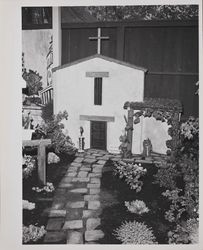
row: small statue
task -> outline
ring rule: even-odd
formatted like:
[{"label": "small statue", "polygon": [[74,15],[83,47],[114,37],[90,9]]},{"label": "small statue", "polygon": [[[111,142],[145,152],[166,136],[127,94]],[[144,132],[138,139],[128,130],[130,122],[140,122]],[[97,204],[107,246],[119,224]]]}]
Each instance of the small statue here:
[{"label": "small statue", "polygon": [[83,136],[84,130],[82,126],[80,126],[80,132],[81,138]]},{"label": "small statue", "polygon": [[151,155],[152,149],[152,144],[150,139],[149,138],[143,141],[143,156],[147,157]]},{"label": "small statue", "polygon": [[79,148],[78,152],[84,152],[85,143],[84,139],[85,139],[83,136],[84,130],[82,126],[80,126],[80,131],[79,144]]}]

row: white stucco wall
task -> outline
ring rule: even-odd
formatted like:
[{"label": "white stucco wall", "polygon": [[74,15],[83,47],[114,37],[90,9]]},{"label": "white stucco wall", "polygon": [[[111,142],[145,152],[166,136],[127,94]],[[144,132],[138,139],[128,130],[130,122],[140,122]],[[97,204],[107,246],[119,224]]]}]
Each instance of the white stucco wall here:
[{"label": "white stucco wall", "polygon": [[27,71],[30,69],[39,73],[42,78],[43,87],[47,87],[47,62],[46,57],[49,50],[49,43],[51,39],[52,31],[51,29],[44,29],[40,30],[23,30],[22,33],[22,52],[24,52],[24,55],[25,67]]},{"label": "white stucco wall", "polygon": [[166,154],[166,153],[168,149],[166,146],[166,141],[171,139],[171,136],[168,135],[168,129],[170,126],[165,122],[157,121],[155,118],[151,117],[152,118],[145,117],[147,118],[142,118],[143,120],[143,124],[142,141],[148,138],[150,139],[152,143],[153,151],[157,153]]},{"label": "white stucco wall", "polygon": [[[79,127],[84,126],[85,145],[86,149],[90,147],[90,121],[84,121],[79,119],[79,115],[110,116],[115,117],[115,122],[107,122],[107,150],[111,152],[118,152],[118,148],[120,144],[119,137],[124,129],[125,125],[124,114],[127,115],[127,111],[123,109],[123,106],[126,101],[143,101],[144,87],[144,71],[136,69],[105,60],[101,58],[94,58],[87,61],[80,62],[80,63],[58,70],[53,74],[54,92],[54,112],[57,113],[60,111],[67,110],[69,117],[68,121],[65,123],[69,134],[76,146],[78,145]],[[104,77],[102,87],[102,105],[100,106],[94,105],[94,78],[86,77],[86,72],[92,71],[95,72],[104,71],[109,72],[109,78]],[[133,153],[141,153],[141,125],[138,124],[134,133],[136,140],[133,144]]]}]

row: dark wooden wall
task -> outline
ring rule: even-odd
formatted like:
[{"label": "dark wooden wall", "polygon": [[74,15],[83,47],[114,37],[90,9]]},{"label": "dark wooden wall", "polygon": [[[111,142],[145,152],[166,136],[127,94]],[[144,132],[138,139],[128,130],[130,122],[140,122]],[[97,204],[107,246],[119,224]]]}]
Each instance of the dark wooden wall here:
[{"label": "dark wooden wall", "polygon": [[192,115],[198,116],[198,95],[195,95],[196,88],[195,84],[198,80],[198,23],[194,21],[140,21],[132,23],[98,23],[62,24],[62,64],[66,63],[95,54],[97,45],[97,41],[90,41],[88,37],[97,35],[97,27],[102,27],[102,35],[111,37],[109,40],[102,41],[102,45],[101,54],[128,62],[138,66],[144,67],[149,70],[146,75],[145,86],[145,97],[164,97],[180,99],[183,104],[184,109],[183,118]]}]

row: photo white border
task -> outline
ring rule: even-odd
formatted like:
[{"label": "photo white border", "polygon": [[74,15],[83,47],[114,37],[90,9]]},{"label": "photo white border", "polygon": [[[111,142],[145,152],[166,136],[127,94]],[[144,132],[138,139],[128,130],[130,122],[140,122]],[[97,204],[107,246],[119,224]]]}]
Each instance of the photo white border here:
[{"label": "photo white border", "polygon": [[[198,4],[200,12],[199,17],[199,82],[202,83],[202,71],[203,61],[202,57],[203,53],[202,46],[202,1],[200,0],[117,0],[62,0],[0,0],[0,30],[1,34],[0,41],[0,58],[1,80],[0,101],[1,107],[0,138],[0,164],[1,190],[0,242],[0,248],[4,250],[35,249],[79,249],[83,248],[90,249],[104,249],[107,247],[113,249],[156,249],[203,250],[203,236],[202,215],[200,212],[200,241],[198,245],[133,245],[129,246],[125,245],[22,245],[22,190],[22,165],[21,148],[22,144],[21,135],[22,91],[21,87],[22,53],[21,6],[64,6],[119,5],[157,5]],[[200,209],[201,212],[202,208],[202,193],[203,189],[202,180],[202,171],[201,167],[202,159],[202,154],[200,154]],[[200,109],[199,113],[200,117],[200,127],[202,127],[202,123],[201,107],[202,101],[200,97]],[[202,146],[202,137],[200,132],[200,153]],[[199,96],[202,93],[201,84],[199,84]]]}]

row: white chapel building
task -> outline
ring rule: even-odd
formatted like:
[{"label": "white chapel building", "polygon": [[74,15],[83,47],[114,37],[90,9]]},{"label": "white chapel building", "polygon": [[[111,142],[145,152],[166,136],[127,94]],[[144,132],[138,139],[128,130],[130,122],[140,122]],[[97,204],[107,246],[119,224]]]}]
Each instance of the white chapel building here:
[{"label": "white chapel building", "polygon": [[[96,55],[73,62],[53,69],[54,107],[54,114],[67,109],[69,116],[66,125],[70,136],[77,147],[80,126],[84,127],[85,148],[95,148],[107,150],[110,152],[119,152],[119,147],[120,143],[119,138],[123,133],[126,124],[125,123],[124,115],[126,115],[126,110],[123,109],[123,106],[126,101],[143,101],[144,93],[144,76],[146,70],[121,61],[96,54]],[[132,153],[140,153],[141,145],[141,141],[138,142],[138,137],[140,140],[141,129],[141,125],[139,124],[133,134],[137,143],[133,143]]]},{"label": "white chapel building", "polygon": [[[98,27],[98,36],[90,39],[97,39],[97,54],[61,66],[61,42],[60,13],[59,8],[53,7],[53,64],[52,77],[54,112],[56,114],[60,111],[68,111],[68,119],[65,123],[65,129],[67,129],[68,133],[76,147],[78,146],[81,125],[84,129],[85,145],[85,149],[90,148],[95,148],[107,150],[113,153],[120,153],[119,148],[120,144],[119,138],[124,132],[126,124],[123,116],[127,116],[127,112],[123,107],[125,102],[142,102],[144,99],[144,82],[146,69],[115,59],[104,56],[100,54],[101,44],[101,31]],[[166,122],[157,121],[153,118],[143,118],[142,116],[140,123],[134,126],[133,134],[132,153],[137,154],[142,153],[143,147],[143,141],[148,138],[151,140],[154,152],[165,154],[167,150],[166,141],[171,138],[168,134],[168,126]]]}]

